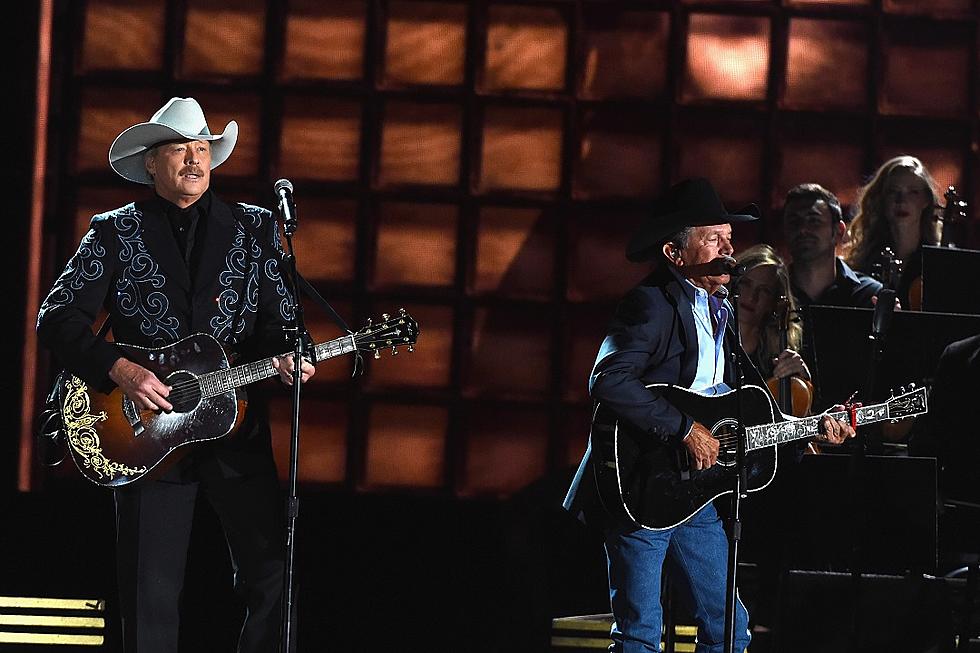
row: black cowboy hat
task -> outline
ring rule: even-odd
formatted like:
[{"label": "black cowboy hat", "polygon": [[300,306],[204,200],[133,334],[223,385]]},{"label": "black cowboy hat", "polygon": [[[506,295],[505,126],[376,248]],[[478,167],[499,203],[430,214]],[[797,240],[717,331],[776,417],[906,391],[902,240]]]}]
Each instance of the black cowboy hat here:
[{"label": "black cowboy hat", "polygon": [[666,239],[687,227],[751,221],[759,218],[759,209],[753,203],[734,214],[728,213],[716,191],[706,178],[695,178],[682,181],[671,187],[657,202],[652,214],[633,235],[627,247],[627,258],[634,263],[652,259]]}]

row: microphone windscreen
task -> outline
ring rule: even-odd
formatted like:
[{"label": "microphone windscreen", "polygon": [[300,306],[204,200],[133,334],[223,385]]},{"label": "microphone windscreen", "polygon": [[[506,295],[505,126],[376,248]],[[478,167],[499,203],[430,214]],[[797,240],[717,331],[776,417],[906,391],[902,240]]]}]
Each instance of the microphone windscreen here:
[{"label": "microphone windscreen", "polygon": [[288,190],[291,194],[293,191],[293,184],[287,179],[283,178],[276,181],[274,185],[274,191],[277,195],[282,189]]}]

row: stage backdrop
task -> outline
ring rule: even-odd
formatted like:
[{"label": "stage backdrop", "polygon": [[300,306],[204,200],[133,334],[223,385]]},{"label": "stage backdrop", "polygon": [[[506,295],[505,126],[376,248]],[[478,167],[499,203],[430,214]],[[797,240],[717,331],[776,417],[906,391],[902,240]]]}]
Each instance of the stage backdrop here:
[{"label": "stage backdrop", "polygon": [[[423,330],[416,353],[372,362],[360,382],[350,383],[348,360],[323,364],[304,401],[303,483],[359,491],[421,491],[466,496],[505,496],[548,474],[565,474],[583,452],[589,419],[587,376],[613,303],[645,270],[624,261],[624,242],[657,193],[681,178],[700,174],[713,179],[731,209],[751,201],[762,205],[767,218],[736,233],[738,244],[779,239],[778,208],[785,190],[799,182],[820,182],[850,202],[862,181],[886,158],[904,152],[922,157],[941,184],[956,184],[977,203],[977,12],[971,0],[674,1],[432,2],[365,0],[259,2],[252,0],[64,0],[54,3],[44,234],[40,286],[45,289],[75,247],[91,216],[134,199],[139,191],[108,170],[106,149],[119,130],[145,119],[170,96],[194,96],[204,104],[213,131],[235,118],[242,127],[236,154],[215,174],[214,187],[221,196],[272,206],[271,182],[283,176],[293,181],[301,223],[296,239],[301,271],[354,323],[403,306],[417,316]],[[276,447],[281,466],[287,461],[288,405],[285,396],[274,404]],[[311,306],[308,318],[317,341],[338,335],[331,323]],[[42,355],[35,398],[46,388],[50,365]],[[38,486],[46,474],[22,472],[22,486]]]}]

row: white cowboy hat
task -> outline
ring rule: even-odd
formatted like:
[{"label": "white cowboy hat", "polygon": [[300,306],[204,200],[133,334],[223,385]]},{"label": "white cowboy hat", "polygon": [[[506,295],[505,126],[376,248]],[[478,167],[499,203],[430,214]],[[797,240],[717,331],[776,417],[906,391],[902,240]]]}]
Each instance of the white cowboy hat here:
[{"label": "white cowboy hat", "polygon": [[127,180],[142,184],[153,185],[153,180],[145,169],[143,156],[146,150],[159,143],[177,139],[211,141],[211,170],[228,160],[236,144],[238,135],[238,124],[233,120],[228,123],[222,134],[212,135],[208,128],[202,108],[194,98],[172,98],[146,122],[129,127],[116,137],[109,149],[109,163],[113,170]]}]

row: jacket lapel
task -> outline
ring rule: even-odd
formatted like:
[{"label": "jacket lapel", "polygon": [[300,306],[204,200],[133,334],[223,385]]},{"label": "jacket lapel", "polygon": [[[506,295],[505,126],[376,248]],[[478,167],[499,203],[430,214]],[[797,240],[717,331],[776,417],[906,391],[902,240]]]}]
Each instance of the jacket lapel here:
[{"label": "jacket lapel", "polygon": [[685,354],[681,358],[681,367],[679,377],[679,381],[682,387],[689,387],[697,375],[698,347],[698,342],[691,301],[681,288],[680,283],[670,272],[665,270],[668,279],[665,289],[675,306],[682,326],[679,336]]},{"label": "jacket lapel", "polygon": [[143,240],[151,257],[157,262],[167,278],[174,281],[185,292],[190,290],[190,276],[186,263],[181,255],[166,215],[157,201],[151,200],[137,203],[137,208],[143,215],[142,227],[143,231]]}]

